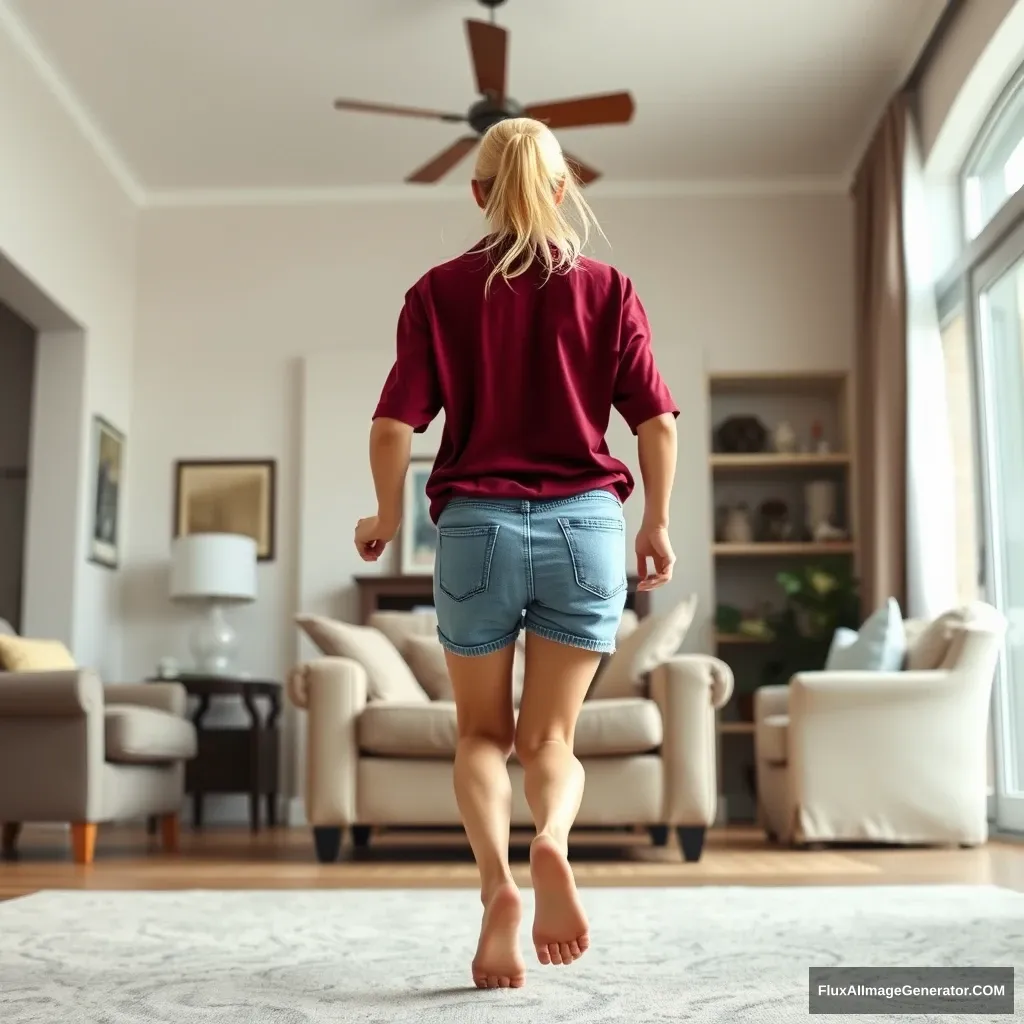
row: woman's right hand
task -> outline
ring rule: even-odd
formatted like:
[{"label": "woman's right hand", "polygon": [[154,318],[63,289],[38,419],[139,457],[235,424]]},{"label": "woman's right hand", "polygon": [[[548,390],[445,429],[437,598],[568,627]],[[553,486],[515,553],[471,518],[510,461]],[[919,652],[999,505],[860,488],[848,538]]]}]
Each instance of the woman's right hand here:
[{"label": "woman's right hand", "polygon": [[[676,560],[669,537],[667,528],[659,526],[651,527],[642,525],[637,535],[635,545],[639,581],[638,590],[649,591],[658,588],[671,580],[674,566]],[[653,563],[654,573],[649,572],[648,560]]]}]

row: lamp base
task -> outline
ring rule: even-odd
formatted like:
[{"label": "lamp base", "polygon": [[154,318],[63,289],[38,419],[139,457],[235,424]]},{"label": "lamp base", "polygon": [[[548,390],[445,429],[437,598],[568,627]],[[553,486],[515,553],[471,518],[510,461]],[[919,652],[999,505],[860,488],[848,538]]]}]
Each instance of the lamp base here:
[{"label": "lamp base", "polygon": [[217,604],[209,604],[205,618],[194,629],[191,635],[190,644],[197,671],[213,675],[231,675],[237,650],[237,635],[226,619],[221,606]]}]

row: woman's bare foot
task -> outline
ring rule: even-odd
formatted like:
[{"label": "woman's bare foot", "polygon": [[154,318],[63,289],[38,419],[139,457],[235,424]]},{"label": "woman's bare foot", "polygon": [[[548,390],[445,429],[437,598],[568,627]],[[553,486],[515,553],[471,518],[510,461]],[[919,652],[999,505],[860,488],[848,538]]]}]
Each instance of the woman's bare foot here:
[{"label": "woman's bare foot", "polygon": [[548,835],[539,835],[532,841],[530,853],[531,873],[535,895],[535,916],[533,928],[533,938],[540,964],[567,965],[582,956],[589,946],[589,925],[578,894],[573,874],[567,858],[561,847]]},{"label": "woman's bare foot", "polygon": [[507,881],[494,890],[486,900],[478,948],[472,966],[473,981],[478,988],[518,988],[524,984],[525,965],[519,946],[519,928],[522,916],[522,906],[520,894],[513,881]]}]

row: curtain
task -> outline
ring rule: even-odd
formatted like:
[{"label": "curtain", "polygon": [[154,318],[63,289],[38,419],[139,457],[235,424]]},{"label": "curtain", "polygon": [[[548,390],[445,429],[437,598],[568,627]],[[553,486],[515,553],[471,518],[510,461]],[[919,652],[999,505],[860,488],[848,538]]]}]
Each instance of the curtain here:
[{"label": "curtain", "polygon": [[855,368],[857,404],[856,528],[860,543],[861,598],[865,612],[875,609],[891,596],[906,605],[906,524],[907,306],[903,232],[903,184],[908,102],[903,93],[894,99],[884,114],[858,170],[853,187],[855,210],[857,301],[857,328]]},{"label": "curtain", "polygon": [[905,133],[903,197],[904,209],[904,242],[907,318],[906,585],[906,612],[910,617],[931,619],[957,605],[955,472],[946,384],[946,372],[935,291],[932,235],[923,165],[912,115],[908,108]]}]

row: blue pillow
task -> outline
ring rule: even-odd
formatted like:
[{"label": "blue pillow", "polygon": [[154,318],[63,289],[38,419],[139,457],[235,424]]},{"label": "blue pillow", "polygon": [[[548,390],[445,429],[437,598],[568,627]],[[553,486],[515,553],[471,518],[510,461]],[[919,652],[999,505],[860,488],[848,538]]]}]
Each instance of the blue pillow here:
[{"label": "blue pillow", "polygon": [[836,630],[826,663],[826,671],[860,671],[895,672],[902,668],[907,648],[907,642],[901,610],[897,601],[891,597],[885,604],[871,615],[858,632],[842,629]]}]

